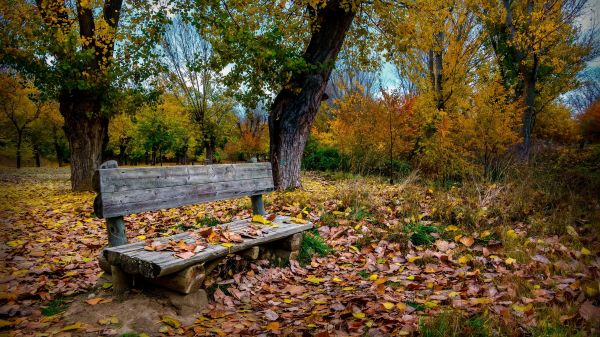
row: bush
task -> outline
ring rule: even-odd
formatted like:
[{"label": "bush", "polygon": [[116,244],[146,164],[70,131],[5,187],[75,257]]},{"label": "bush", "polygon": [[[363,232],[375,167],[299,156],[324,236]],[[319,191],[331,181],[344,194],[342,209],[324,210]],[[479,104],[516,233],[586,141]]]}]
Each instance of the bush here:
[{"label": "bush", "polygon": [[337,171],[343,169],[344,158],[337,149],[330,147],[324,147],[319,144],[319,142],[311,138],[308,139],[302,162],[302,167],[306,170],[329,171]]}]

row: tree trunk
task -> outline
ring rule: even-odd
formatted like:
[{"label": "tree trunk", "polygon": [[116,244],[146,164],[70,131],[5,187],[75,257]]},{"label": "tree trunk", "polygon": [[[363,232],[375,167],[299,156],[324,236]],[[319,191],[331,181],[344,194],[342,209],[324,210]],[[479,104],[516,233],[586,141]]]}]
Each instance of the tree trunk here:
[{"label": "tree trunk", "polygon": [[35,145],[33,147],[33,151],[35,163],[36,167],[41,167],[41,156],[39,146]]},{"label": "tree trunk", "polygon": [[23,134],[22,130],[18,130],[17,132],[17,136],[16,153],[16,163],[17,169],[20,169],[21,167],[21,161],[22,157],[21,154],[22,138],[22,134]]},{"label": "tree trunk", "polygon": [[53,138],[54,148],[59,167],[62,167],[63,161],[62,151],[58,140],[57,131],[58,131],[56,125],[53,125],[52,128]]},{"label": "tree trunk", "polygon": [[208,139],[210,140],[205,140],[204,144],[205,150],[205,164],[213,164],[214,162],[214,157],[216,150],[216,141],[213,139]]},{"label": "tree trunk", "polygon": [[293,74],[291,79],[287,82],[274,100],[269,117],[270,143],[270,154],[273,170],[274,185],[278,189],[284,189],[300,187],[300,167],[303,151],[312,125],[314,121],[333,67],[343,43],[344,39],[356,13],[350,9],[348,11],[340,7],[340,0],[328,1],[325,7],[317,10],[315,23],[311,38],[303,57],[312,70],[306,72]]},{"label": "tree trunk", "polygon": [[538,65],[538,59],[536,53],[533,56],[533,64],[529,70],[524,66],[520,67],[520,75],[523,79],[523,93],[522,91],[524,106],[522,133],[523,138],[522,153],[524,156],[528,156],[532,141],[531,137],[535,121],[536,110],[535,112],[536,85]]},{"label": "tree trunk", "polygon": [[108,128],[108,118],[104,117],[100,115],[100,101],[98,97],[95,93],[77,90],[63,92],[59,97],[60,111],[64,119],[64,130],[68,140],[71,156],[70,162],[71,166],[71,183],[73,191],[92,191],[92,180],[94,172],[102,162],[103,147]]}]

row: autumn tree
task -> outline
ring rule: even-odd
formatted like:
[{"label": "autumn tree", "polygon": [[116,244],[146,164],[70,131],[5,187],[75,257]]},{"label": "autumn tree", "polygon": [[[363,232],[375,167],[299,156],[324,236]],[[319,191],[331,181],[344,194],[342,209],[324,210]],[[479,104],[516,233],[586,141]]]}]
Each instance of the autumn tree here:
[{"label": "autumn tree", "polygon": [[15,137],[14,141],[16,146],[16,167],[21,169],[22,155],[22,146],[28,131],[31,127],[31,124],[39,118],[45,103],[41,99],[35,87],[29,82],[22,83],[24,79],[19,79],[17,75],[4,72],[2,72],[0,79],[0,108],[7,123],[14,131]]},{"label": "autumn tree", "polygon": [[[146,66],[145,61],[152,53],[154,44],[149,42],[157,36],[157,28],[152,23],[165,21],[165,16],[145,2],[131,1],[124,5],[122,0],[88,1],[54,1],[40,0],[35,2],[15,1],[3,2],[1,8],[3,35],[0,41],[0,63],[17,70],[25,77],[33,79],[37,88],[46,96],[57,100],[64,120],[64,129],[70,147],[71,183],[73,190],[91,190],[93,173],[100,163],[108,140],[108,123],[112,112],[112,103],[118,100],[119,87],[140,83],[152,73],[155,67]],[[122,21],[123,12],[129,14]]]},{"label": "autumn tree", "polygon": [[163,36],[161,46],[163,53],[162,59],[165,64],[171,90],[178,97],[180,101],[190,112],[190,118],[198,127],[200,134],[198,138],[204,150],[206,163],[213,163],[216,149],[219,144],[220,128],[225,126],[221,124],[225,119],[222,114],[232,113],[227,109],[223,109],[218,105],[227,105],[228,101],[221,101],[223,94],[223,89],[220,83],[220,74],[213,69],[211,62],[213,56],[212,47],[209,42],[194,26],[177,17],[167,28]]},{"label": "autumn tree", "polygon": [[209,1],[189,10],[189,4],[183,3],[184,12],[188,12],[197,28],[211,31],[211,43],[216,54],[215,61],[223,67],[229,65],[232,69],[223,79],[228,86],[238,88],[238,99],[255,104],[259,101],[269,97],[269,91],[278,93],[272,101],[269,117],[270,151],[275,185],[280,189],[300,187],[300,163],[308,135],[320,105],[330,74],[351,24],[362,1],[340,0],[327,1],[308,1],[271,3],[266,4],[249,1],[234,2],[222,1]]},{"label": "autumn tree", "polygon": [[522,126],[523,152],[527,153],[531,145],[532,134],[537,116],[543,110],[543,106],[576,86],[576,75],[582,68],[594,41],[592,37],[584,38],[580,37],[576,22],[588,0],[550,0],[538,1],[484,0],[482,4],[481,18],[484,24],[489,43],[495,55],[503,82],[506,88],[514,91],[514,99],[520,101],[523,107]]}]

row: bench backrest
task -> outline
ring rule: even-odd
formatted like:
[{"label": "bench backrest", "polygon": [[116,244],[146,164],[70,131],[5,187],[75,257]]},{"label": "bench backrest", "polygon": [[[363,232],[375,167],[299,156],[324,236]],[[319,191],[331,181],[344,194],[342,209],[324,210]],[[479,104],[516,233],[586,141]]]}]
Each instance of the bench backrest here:
[{"label": "bench backrest", "polygon": [[259,163],[231,164],[142,168],[106,168],[97,170],[94,183],[97,194],[94,204],[95,215],[102,218],[111,218],[146,211],[177,207],[211,201],[248,196],[260,195],[274,190],[271,163]]}]

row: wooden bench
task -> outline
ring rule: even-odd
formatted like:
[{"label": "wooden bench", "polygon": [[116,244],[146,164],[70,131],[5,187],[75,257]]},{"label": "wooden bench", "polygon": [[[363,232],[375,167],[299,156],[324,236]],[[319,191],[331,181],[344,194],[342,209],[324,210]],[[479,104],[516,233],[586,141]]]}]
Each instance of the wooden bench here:
[{"label": "wooden bench", "polygon": [[[116,161],[107,161],[97,170],[94,180],[97,196],[94,202],[94,211],[97,216],[106,219],[108,234],[108,245],[103,252],[101,264],[108,265],[113,276],[113,291],[121,294],[140,279],[186,294],[199,290],[210,272],[223,258],[231,254],[237,254],[252,259],[258,258],[260,253],[265,258],[277,256],[285,258],[296,258],[301,244],[302,232],[311,228],[312,224],[285,216],[277,216],[268,224],[257,224],[248,219],[220,225],[210,230],[240,234],[236,243],[201,242],[208,229],[202,229],[156,239],[151,244],[159,246],[182,241],[187,245],[200,244],[202,249],[190,256],[183,258],[168,250],[153,251],[146,241],[128,244],[123,216],[141,212],[171,208],[211,201],[251,196],[253,214],[265,216],[262,195],[274,190],[270,163],[227,164],[221,165],[181,166],[153,168],[118,168]],[[262,233],[256,235],[258,228]]]}]

